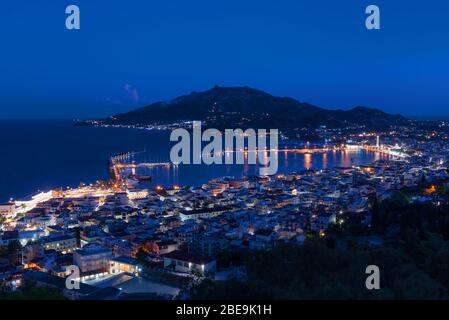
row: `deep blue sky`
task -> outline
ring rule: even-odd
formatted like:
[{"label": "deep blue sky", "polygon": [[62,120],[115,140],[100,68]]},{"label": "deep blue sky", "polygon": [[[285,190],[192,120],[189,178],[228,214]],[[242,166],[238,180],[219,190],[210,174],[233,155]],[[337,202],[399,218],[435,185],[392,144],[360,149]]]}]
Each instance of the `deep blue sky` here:
[{"label": "deep blue sky", "polygon": [[[185,93],[207,89],[217,84],[225,86],[248,85],[281,96],[289,96],[328,108],[347,108],[359,105],[377,107],[389,112],[411,115],[449,115],[449,2],[442,0],[339,0],[143,0],[139,1],[87,0],[32,0],[22,1],[4,0],[0,5],[0,118],[93,117],[107,115],[158,100],[166,100]],[[81,8],[81,31],[65,30],[65,6],[76,3]],[[381,31],[365,30],[365,6],[376,3],[381,9]]]}]

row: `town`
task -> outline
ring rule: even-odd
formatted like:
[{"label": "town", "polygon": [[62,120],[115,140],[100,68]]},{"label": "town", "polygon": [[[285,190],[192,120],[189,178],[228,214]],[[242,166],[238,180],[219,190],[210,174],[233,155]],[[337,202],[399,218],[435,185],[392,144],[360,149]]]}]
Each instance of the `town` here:
[{"label": "town", "polygon": [[[360,217],[361,225],[371,228],[373,201],[382,201],[402,190],[409,190],[411,202],[430,202],[437,206],[449,204],[449,196],[436,192],[440,188],[449,188],[449,161],[448,122],[439,122],[436,126],[405,129],[388,132],[367,132],[351,129],[343,132],[321,127],[315,130],[328,142],[325,152],[343,152],[352,148],[388,154],[387,158],[376,160],[370,165],[313,169],[270,176],[226,177],[218,178],[198,186],[157,186],[153,189],[145,189],[115,181],[38,193],[26,199],[14,200],[0,205],[1,226],[0,243],[0,282],[4,290],[13,292],[31,281],[36,285],[58,289],[66,299],[189,299],[189,289],[205,280],[224,281],[235,278],[245,282],[246,272],[243,266],[219,264],[225,252],[271,251],[279,241],[301,246],[311,234],[326,239],[329,228],[344,225],[350,217]],[[73,265],[80,269],[80,289],[67,289],[65,280]],[[381,236],[363,237],[368,244],[374,245],[384,242]]]}]

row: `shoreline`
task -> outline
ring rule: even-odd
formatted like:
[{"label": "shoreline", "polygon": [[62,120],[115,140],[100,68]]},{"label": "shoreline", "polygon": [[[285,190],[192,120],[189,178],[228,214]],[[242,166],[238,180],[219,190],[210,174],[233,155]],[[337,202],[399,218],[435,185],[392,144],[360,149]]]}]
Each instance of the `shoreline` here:
[{"label": "shoreline", "polygon": [[[61,187],[53,187],[45,191],[39,189],[34,192],[23,197],[11,197],[8,199],[15,201],[20,201],[23,199],[29,198],[39,193],[58,192],[76,191],[76,190],[84,188],[95,187],[99,181],[103,181],[107,183],[112,181],[110,180],[98,180],[94,183],[85,183],[83,187],[77,186],[67,186],[67,188]],[[382,158],[365,164],[354,165],[350,166],[346,166],[335,165],[331,167],[323,168],[319,169],[319,168],[314,169],[313,167],[307,168],[304,167],[301,171],[294,170],[287,172],[279,172],[269,177],[273,177],[279,175],[287,175],[295,173],[306,172],[313,172],[326,170],[333,171],[331,170],[353,169],[356,167],[369,167],[375,165],[375,162],[386,159]],[[318,152],[311,154],[325,154],[334,153],[359,152],[374,153],[374,151],[362,149],[358,150],[328,150],[324,152]],[[192,187],[197,187],[209,181],[201,181]],[[243,173],[240,177],[233,177],[237,180],[241,180],[246,177]],[[226,176],[216,176],[210,180],[217,179],[221,179]],[[162,185],[162,182],[156,182],[155,185]],[[180,187],[187,186],[191,186],[187,184],[185,185],[180,185]],[[280,149],[279,153],[284,153],[284,151]],[[223,166],[232,166],[231,164],[227,165],[223,164]],[[261,177],[264,175],[253,175]]]}]

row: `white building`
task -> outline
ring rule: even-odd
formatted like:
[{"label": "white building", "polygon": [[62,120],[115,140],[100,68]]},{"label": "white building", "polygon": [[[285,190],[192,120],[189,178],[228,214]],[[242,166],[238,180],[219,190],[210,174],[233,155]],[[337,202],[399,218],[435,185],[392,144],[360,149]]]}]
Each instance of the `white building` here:
[{"label": "white building", "polygon": [[137,260],[134,259],[126,256],[121,256],[113,258],[111,258],[109,263],[110,267],[109,271],[111,274],[128,273],[132,274],[133,275],[138,276],[141,269]]},{"label": "white building", "polygon": [[128,189],[127,191],[128,199],[131,200],[141,199],[145,199],[147,198],[149,194],[148,189]]},{"label": "white building", "polygon": [[100,246],[95,245],[93,246],[87,246],[82,249],[78,250],[73,253],[73,263],[80,268],[81,273],[101,273],[108,272],[110,267],[109,261],[112,257],[112,252],[110,249]]},{"label": "white building", "polygon": [[224,206],[222,207],[204,208],[200,209],[190,210],[184,210],[179,213],[181,220],[183,221],[187,220],[192,219],[196,220],[202,218],[210,218],[218,216],[224,213],[224,212],[228,212],[232,211],[232,208]]},{"label": "white building", "polygon": [[11,218],[15,217],[16,213],[16,207],[15,203],[11,202],[6,203],[0,204],[0,217],[7,218]]},{"label": "white building", "polygon": [[186,273],[198,273],[202,275],[214,274],[216,270],[216,260],[210,257],[194,255],[181,251],[177,250],[166,254],[163,256],[164,262],[164,268],[179,272]]},{"label": "white building", "polygon": [[168,241],[161,241],[156,243],[156,246],[157,244],[159,250],[159,254],[162,255],[169,253],[178,249],[178,244],[176,241],[172,241],[170,240]]},{"label": "white building", "polygon": [[46,250],[54,250],[59,251],[63,253],[69,253],[76,249],[77,247],[76,238],[72,236],[68,235],[61,235],[63,236],[48,237],[44,239],[43,240],[43,245]]}]

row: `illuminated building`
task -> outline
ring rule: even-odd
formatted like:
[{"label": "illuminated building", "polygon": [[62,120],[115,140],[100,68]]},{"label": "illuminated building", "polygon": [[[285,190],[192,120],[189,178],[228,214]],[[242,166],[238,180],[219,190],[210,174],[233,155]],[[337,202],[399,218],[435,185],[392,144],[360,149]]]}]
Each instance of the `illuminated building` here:
[{"label": "illuminated building", "polygon": [[63,253],[69,253],[76,249],[77,248],[76,239],[75,237],[68,235],[61,235],[63,236],[49,237],[44,239],[43,241],[43,245],[46,250],[54,250],[59,251]]},{"label": "illuminated building", "polygon": [[187,273],[198,273],[203,275],[215,273],[216,269],[216,260],[212,258],[203,256],[194,255],[181,251],[173,251],[163,256],[164,262],[164,268],[169,269],[180,272]]},{"label": "illuminated building", "polygon": [[143,199],[147,198],[149,194],[147,189],[128,189],[127,191],[128,199],[130,200]]},{"label": "illuminated building", "polygon": [[174,251],[178,249],[178,243],[175,241],[167,240],[169,241],[161,241],[156,243],[156,246],[157,244],[159,254],[163,255],[170,252]]},{"label": "illuminated building", "polygon": [[103,247],[95,245],[93,246],[87,246],[80,250],[76,250],[73,254],[73,263],[79,267],[81,272],[84,273],[102,272],[109,271],[109,261],[112,256],[112,250]]},{"label": "illuminated building", "polygon": [[6,203],[0,204],[0,217],[7,218],[11,218],[15,217],[16,213],[16,207],[15,203],[11,202]]},{"label": "illuminated building", "polygon": [[121,256],[114,258],[110,259],[109,263],[110,269],[109,267],[109,272],[112,274],[127,273],[137,276],[141,270],[138,261],[132,258],[125,256]]}]

